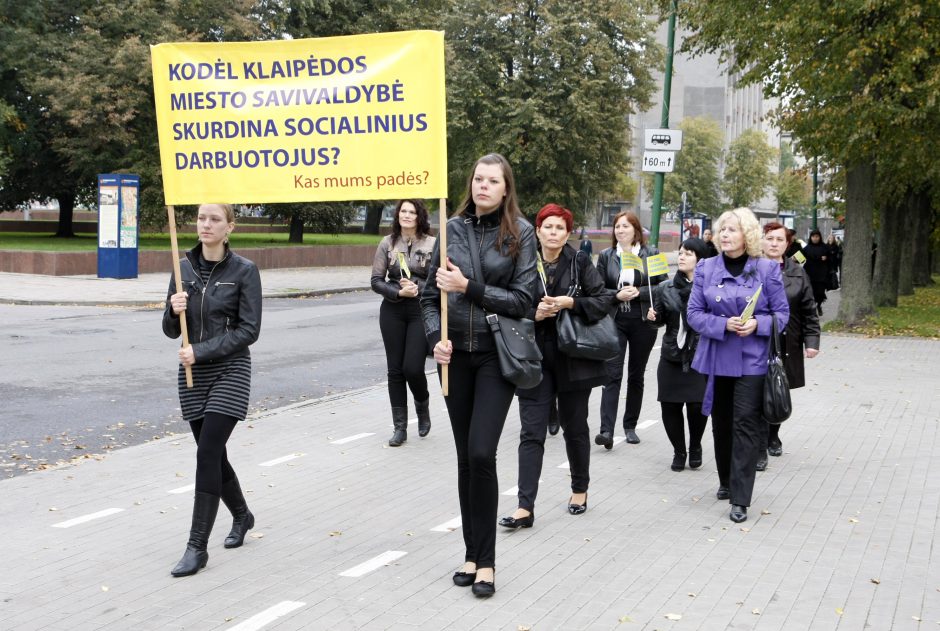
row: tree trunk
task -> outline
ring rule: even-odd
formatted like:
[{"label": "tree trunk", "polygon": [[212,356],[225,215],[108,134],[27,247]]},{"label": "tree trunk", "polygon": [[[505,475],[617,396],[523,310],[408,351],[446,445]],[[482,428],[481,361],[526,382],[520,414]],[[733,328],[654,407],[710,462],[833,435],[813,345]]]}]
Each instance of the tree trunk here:
[{"label": "tree trunk", "polygon": [[75,199],[75,193],[72,191],[60,194],[56,197],[59,205],[59,216],[57,230],[54,237],[63,237],[70,238],[75,236],[73,228],[73,215]]},{"label": "tree trunk", "polygon": [[289,236],[288,243],[303,244],[304,224],[302,216],[299,214],[292,214],[290,218]]},{"label": "tree trunk", "polygon": [[919,221],[919,206],[925,193],[923,188],[918,190],[911,190],[905,201],[903,223],[907,240],[899,235],[899,244],[900,251],[898,277],[898,296],[908,296],[914,294],[913,275],[913,269],[915,260],[914,253],[917,243],[921,241],[921,235],[918,231]]},{"label": "tree trunk", "polygon": [[927,286],[933,283],[931,275],[931,237],[934,226],[933,198],[931,189],[926,189],[918,198],[918,202],[915,212],[916,222],[914,226],[914,241],[912,251],[912,282],[915,287]]},{"label": "tree trunk", "polygon": [[379,234],[380,223],[384,204],[374,202],[367,205],[367,210],[366,217],[363,228],[363,233],[370,234]]},{"label": "tree trunk", "polygon": [[874,311],[871,292],[871,280],[870,276],[873,214],[875,167],[873,162],[852,164],[847,168],[846,207],[843,276],[838,318],[850,327],[860,324],[865,317]]},{"label": "tree trunk", "polygon": [[912,195],[911,190],[907,189],[903,195],[898,198],[884,203],[881,210],[881,228],[879,232],[877,243],[878,247],[872,284],[872,298],[875,306],[897,306],[901,240],[901,222],[906,221],[906,210]]}]

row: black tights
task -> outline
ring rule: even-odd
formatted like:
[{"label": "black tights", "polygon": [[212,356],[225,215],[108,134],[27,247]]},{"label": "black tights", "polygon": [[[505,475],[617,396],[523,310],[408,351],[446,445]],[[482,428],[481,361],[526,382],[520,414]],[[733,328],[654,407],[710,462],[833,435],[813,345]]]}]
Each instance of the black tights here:
[{"label": "black tights", "polygon": [[675,452],[686,453],[685,434],[683,412],[683,405],[685,406],[689,431],[689,449],[701,449],[701,441],[707,425],[707,417],[701,414],[701,402],[682,403],[668,402],[661,402],[662,415],[664,427]]},{"label": "black tights", "polygon": [[190,423],[197,445],[196,491],[220,496],[222,485],[237,476],[227,458],[226,443],[238,421],[235,417],[207,411],[204,418]]}]

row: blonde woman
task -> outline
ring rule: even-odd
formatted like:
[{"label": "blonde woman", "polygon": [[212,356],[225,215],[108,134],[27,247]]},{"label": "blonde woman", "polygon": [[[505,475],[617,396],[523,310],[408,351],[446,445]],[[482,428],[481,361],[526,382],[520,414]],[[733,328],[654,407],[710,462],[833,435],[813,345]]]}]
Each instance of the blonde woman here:
[{"label": "blonde woman", "polygon": [[[761,230],[755,215],[745,207],[722,213],[715,225],[721,254],[697,263],[687,310],[688,324],[701,336],[691,367],[708,378],[701,413],[711,415],[716,462],[719,476],[718,500],[729,499],[731,504],[730,519],[735,522],[745,522],[753,492],[761,433],[763,389],[773,317],[777,319],[778,332],[785,330],[789,316],[789,308],[779,264],[761,256]],[[756,296],[753,317],[742,318],[746,305]]]}]

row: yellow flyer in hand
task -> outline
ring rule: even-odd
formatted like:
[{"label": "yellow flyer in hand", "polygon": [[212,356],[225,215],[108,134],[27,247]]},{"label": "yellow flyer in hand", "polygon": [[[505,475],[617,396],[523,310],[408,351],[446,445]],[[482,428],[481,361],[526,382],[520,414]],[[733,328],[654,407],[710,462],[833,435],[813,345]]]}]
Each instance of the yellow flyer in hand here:
[{"label": "yellow flyer in hand", "polygon": [[806,261],[805,257],[801,251],[796,251],[791,258],[801,265],[804,265]]},{"label": "yellow flyer in hand", "polygon": [[640,257],[629,252],[623,252],[621,255],[621,264],[622,270],[633,270],[642,271],[643,267],[641,258]]},{"label": "yellow flyer in hand", "polygon": [[537,252],[537,270],[545,290],[547,296],[547,276],[545,271],[544,266],[543,260],[540,252]]},{"label": "yellow flyer in hand", "polygon": [[740,317],[743,322],[747,322],[753,315],[757,302],[762,290],[762,284],[761,284],[749,300]]},{"label": "yellow flyer in hand", "polygon": [[407,262],[407,259],[404,253],[399,251],[397,254],[398,262],[402,273],[407,279],[411,279],[411,274],[410,269]]},{"label": "yellow flyer in hand", "polygon": [[660,253],[655,255],[649,256],[647,259],[647,264],[648,276],[653,277],[651,276],[668,275],[669,270],[668,263],[665,254]]}]

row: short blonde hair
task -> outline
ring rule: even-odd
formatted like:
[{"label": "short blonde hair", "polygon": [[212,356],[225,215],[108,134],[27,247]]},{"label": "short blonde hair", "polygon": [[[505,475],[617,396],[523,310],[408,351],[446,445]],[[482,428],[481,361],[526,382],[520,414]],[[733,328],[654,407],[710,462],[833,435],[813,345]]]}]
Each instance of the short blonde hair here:
[{"label": "short blonde hair", "polygon": [[758,257],[762,256],[761,238],[762,234],[759,222],[753,212],[748,207],[742,207],[723,212],[715,223],[714,233],[720,233],[722,226],[729,221],[736,221],[741,229],[744,236],[746,253],[751,257]]}]

